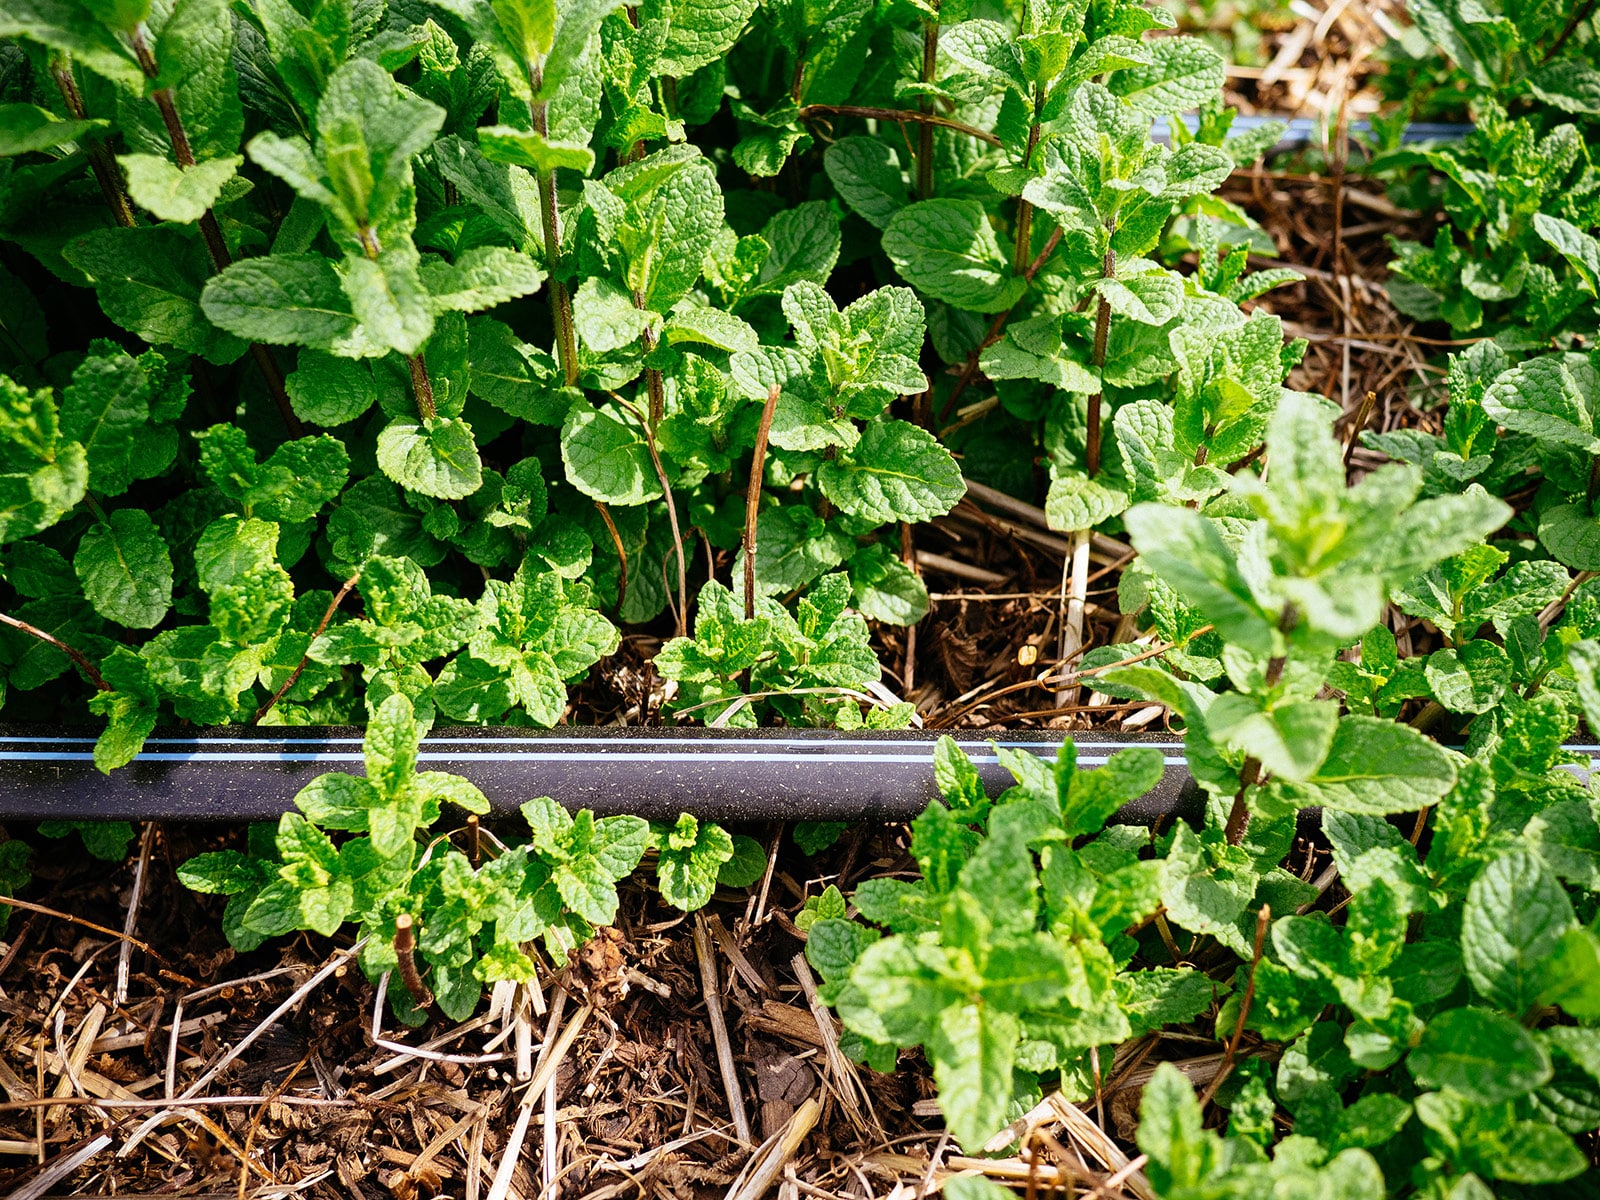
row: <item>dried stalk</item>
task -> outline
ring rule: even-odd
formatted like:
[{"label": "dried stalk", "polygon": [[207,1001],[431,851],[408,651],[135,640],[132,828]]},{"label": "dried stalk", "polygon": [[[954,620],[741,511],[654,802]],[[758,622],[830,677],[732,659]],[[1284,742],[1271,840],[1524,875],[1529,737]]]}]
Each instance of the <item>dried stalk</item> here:
[{"label": "dried stalk", "polygon": [[703,917],[697,913],[694,934],[694,943],[699,966],[703,991],[717,1054],[718,1064],[736,1135],[742,1144],[749,1145],[753,1142],[725,1017],[717,971],[709,935]]},{"label": "dried stalk", "polygon": [[422,1010],[431,1007],[434,999],[431,991],[424,982],[418,969],[415,953],[414,919],[408,914],[400,914],[395,921],[394,946],[401,978],[417,1007]]},{"label": "dried stalk", "polygon": [[628,559],[618,528],[609,511],[609,507],[601,501],[595,501],[595,505],[610,535],[620,563],[619,574],[618,595],[616,608],[619,614],[625,602],[628,580]]},{"label": "dried stalk", "polygon": [[1246,988],[1241,1000],[1235,1026],[1225,1051],[1221,1065],[1200,1098],[1200,1104],[1203,1109],[1211,1100],[1233,1070],[1238,1050],[1253,1000],[1256,982],[1257,969],[1263,956],[1265,939],[1271,916],[1270,905],[1263,903],[1258,912],[1251,965]]},{"label": "dried stalk", "polygon": [[732,1184],[724,1200],[758,1200],[766,1194],[821,1117],[821,1107],[815,1097],[808,1097],[778,1132],[758,1149],[747,1166],[746,1172]]},{"label": "dried stalk", "polygon": [[[678,602],[676,615],[676,634],[681,637],[686,635],[688,615],[687,582],[687,560],[683,550],[683,538],[671,485],[658,449],[655,430],[657,418],[652,420],[636,406],[611,392],[613,399],[630,412],[640,421],[646,436],[646,445],[662,490],[674,543],[677,566],[677,582]],[[652,393],[652,409],[656,399]],[[656,376],[659,385],[660,377],[657,371]]]},{"label": "dried stalk", "polygon": [[127,999],[134,933],[137,927],[138,916],[149,873],[149,865],[157,823],[148,821],[143,828],[123,933],[116,976],[115,1003],[118,1008],[125,1006]]}]

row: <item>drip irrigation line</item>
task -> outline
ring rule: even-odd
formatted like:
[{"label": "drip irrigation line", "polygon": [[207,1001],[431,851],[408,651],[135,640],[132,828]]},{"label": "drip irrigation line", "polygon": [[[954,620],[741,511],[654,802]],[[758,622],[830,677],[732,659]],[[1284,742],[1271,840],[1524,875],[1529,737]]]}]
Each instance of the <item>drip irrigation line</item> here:
[{"label": "drip irrigation line", "polygon": [[[715,821],[908,819],[937,795],[932,765],[937,732],[567,728],[552,731],[461,728],[440,728],[421,742],[418,768],[460,774],[481,788],[497,813],[507,814],[532,797],[548,795],[566,807],[671,820],[684,811]],[[159,731],[132,763],[105,776],[92,764],[93,736],[81,729],[0,725],[0,819],[269,820],[292,808],[293,796],[313,778],[328,771],[362,774],[361,729],[224,728],[199,734]],[[1161,749],[1167,768],[1161,785],[1126,811],[1126,820],[1150,821],[1163,814],[1200,809],[1200,795],[1189,780],[1182,744],[1168,736],[1085,733],[1076,737],[1079,764],[1093,768],[1122,747],[1140,745]],[[970,735],[957,739],[992,791],[1013,783],[987,738]],[[1054,759],[1062,743],[1061,734],[1017,732],[996,734],[996,745]]]},{"label": "drip irrigation line", "polygon": [[[510,814],[534,796],[549,796],[565,806],[669,820],[686,811],[714,821],[909,819],[937,795],[932,767],[936,731],[839,731],[569,728],[543,731],[444,727],[421,742],[418,766],[462,775],[482,789],[497,814]],[[200,734],[158,733],[132,763],[106,776],[92,764],[93,736],[67,727],[0,726],[0,819],[270,820],[291,809],[294,795],[314,777],[327,772],[362,773],[361,730],[354,728],[272,729],[230,727]],[[1166,769],[1160,785],[1120,813],[1123,822],[1150,822],[1163,815],[1197,815],[1204,802],[1189,776],[1182,742],[1162,734],[1112,734],[1090,731],[1073,736],[1080,766],[1097,767],[1118,749],[1142,745],[1162,751]],[[1053,761],[1063,741],[1057,732],[1001,732],[991,740],[972,734],[957,739],[992,793],[1013,783],[995,749],[1023,750]],[[1586,757],[1600,757],[1600,745],[1568,746]]]},{"label": "drip irrigation line", "polygon": [[[1288,127],[1273,149],[1278,150],[1298,148],[1317,143],[1323,139],[1323,124],[1316,118],[1284,118],[1240,115],[1235,117],[1229,131],[1229,138],[1252,132],[1264,125],[1282,123]],[[1444,141],[1459,141],[1475,130],[1472,124],[1418,122],[1405,125],[1400,140],[1407,144]],[[1165,118],[1155,120],[1151,135],[1154,141],[1170,143],[1169,125]],[[1370,123],[1366,121],[1350,121],[1347,128],[1347,136],[1352,138],[1370,133]],[[1198,117],[1186,114],[1182,119],[1191,132],[1198,127]]]}]

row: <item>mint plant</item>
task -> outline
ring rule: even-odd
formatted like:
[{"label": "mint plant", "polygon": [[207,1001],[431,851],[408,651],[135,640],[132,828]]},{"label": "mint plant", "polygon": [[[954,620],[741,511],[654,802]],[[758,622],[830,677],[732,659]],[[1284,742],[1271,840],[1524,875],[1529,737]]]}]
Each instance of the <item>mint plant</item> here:
[{"label": "mint plant", "polygon": [[1142,833],[1104,829],[1108,816],[1152,787],[1163,767],[1156,750],[1121,750],[1102,770],[1078,772],[1070,740],[1053,766],[1023,751],[996,750],[1018,783],[992,802],[985,796],[976,771],[952,741],[941,739],[935,765],[946,802],[935,802],[913,824],[912,853],[923,875],[919,882],[879,878],[862,884],[852,899],[864,918],[889,934],[821,912],[808,924],[807,957],[826,979],[822,996],[836,1007],[852,1036],[844,1046],[881,1070],[893,1066],[896,1047],[922,1046],[932,1063],[947,1123],[964,1146],[977,1147],[1003,1124],[1020,1079],[1059,1072],[1082,1080],[1089,1073],[1088,1050],[1168,1020],[1184,1020],[1211,1004],[1212,985],[1193,970],[1165,970],[1124,978],[1117,974],[1133,946],[1120,931],[1150,915],[1160,902],[1159,864],[1138,861]]},{"label": "mint plant", "polygon": [[1592,27],[1593,9],[1582,3],[1571,7],[1496,4],[1466,5],[1454,0],[1410,0],[1406,7],[1415,25],[1393,48],[1385,47],[1391,70],[1383,88],[1389,98],[1403,102],[1411,112],[1441,111],[1451,117],[1484,97],[1524,110],[1560,117],[1570,113],[1589,120],[1600,113],[1600,41]]},{"label": "mint plant", "polygon": [[[315,779],[294,798],[298,812],[283,815],[277,826],[252,826],[248,851],[224,850],[199,855],[181,866],[179,878],[196,891],[228,895],[222,925],[235,948],[251,950],[268,938],[304,929],[330,936],[350,922],[364,942],[359,962],[371,980],[398,969],[396,919],[405,915],[415,924],[417,965],[442,1013],[461,1021],[475,1010],[487,982],[536,979],[542,952],[558,967],[600,927],[617,920],[619,883],[629,878],[651,846],[660,846],[661,895],[684,910],[705,906],[716,883],[746,887],[765,871],[765,854],[750,841],[684,815],[675,826],[656,830],[638,817],[569,813],[547,797],[520,806],[529,832],[525,840],[471,839],[465,851],[454,843],[461,829],[434,831],[446,811],[485,815],[490,805],[480,790],[460,776],[416,769],[419,744],[428,727],[403,692],[395,692],[374,711],[363,743],[366,776],[330,772]],[[426,999],[389,988],[397,1015],[418,1023],[425,1017]]]},{"label": "mint plant", "polygon": [[[451,721],[551,724],[567,718],[569,687],[617,650],[621,628],[672,618],[659,676],[680,684],[670,706],[689,718],[899,724],[907,711],[882,695],[859,619],[910,625],[928,613],[927,589],[913,569],[916,523],[943,515],[1020,434],[1052,461],[1051,519],[1078,532],[1112,519],[1133,499],[1214,494],[1220,467],[1250,451],[1293,356],[1273,318],[1238,307],[1284,275],[1242,276],[1249,219],[1206,197],[1262,140],[1226,139],[1217,54],[1187,38],[1140,39],[1168,18],[1133,4],[997,16],[940,8],[821,15],[745,2],[714,12],[485,6],[472,0],[322,13],[202,0],[106,10],[73,2],[4,16],[6,196],[0,233],[66,287],[92,287],[106,319],[156,348],[132,353],[18,320],[0,355],[8,379],[6,577],[18,594],[5,640],[10,687],[40,693],[64,716],[109,718],[98,762],[125,763],[157,722],[355,721],[397,694]],[[767,641],[714,681],[687,635],[730,619],[718,594],[749,573],[763,605],[743,615]],[[1003,393],[993,422],[938,436],[953,405],[981,377]],[[1193,104],[1208,110],[1198,134],[1156,145],[1151,123]],[[793,160],[816,182],[803,196],[751,189]],[[5,300],[26,313],[36,301],[20,278]],[[1161,264],[1192,249],[1201,260],[1191,276]],[[902,33],[921,42],[920,61],[889,50]],[[960,371],[930,380],[924,364],[940,356]],[[60,680],[72,668],[95,692],[84,698]]]},{"label": "mint plant", "polygon": [[1547,348],[1551,339],[1592,331],[1596,324],[1597,266],[1595,232],[1600,223],[1600,187],[1582,128],[1565,122],[1546,128],[1531,118],[1510,118],[1494,99],[1486,99],[1474,109],[1477,129],[1459,142],[1418,149],[1391,148],[1378,155],[1370,169],[1396,181],[1390,192],[1407,206],[1442,210],[1450,221],[1436,230],[1432,245],[1391,238],[1395,255],[1389,292],[1398,309],[1420,320],[1444,320],[1458,337],[1486,329],[1510,349]]}]

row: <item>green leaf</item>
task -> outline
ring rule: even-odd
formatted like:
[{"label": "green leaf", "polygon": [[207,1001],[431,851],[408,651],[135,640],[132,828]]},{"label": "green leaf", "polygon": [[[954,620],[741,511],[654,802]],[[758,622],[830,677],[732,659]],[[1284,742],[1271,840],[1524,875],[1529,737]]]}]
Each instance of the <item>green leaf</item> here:
[{"label": "green leaf", "polygon": [[186,169],[178,167],[162,156],[146,154],[119,155],[118,161],[127,175],[129,192],[134,202],[161,220],[188,224],[195,222],[215,205],[223,187],[234,177],[243,160],[242,155],[229,155],[198,163]]},{"label": "green leaf", "polygon": [[[1539,236],[1566,259],[1578,273],[1584,290],[1591,296],[1600,295],[1600,241],[1563,218],[1540,212],[1534,214],[1533,225]],[[1600,90],[1596,94],[1600,99]]]},{"label": "green leaf", "polygon": [[1128,506],[1130,497],[1125,491],[1090,478],[1083,471],[1055,468],[1044,505],[1049,528],[1067,532],[1093,529],[1123,512]]},{"label": "green leaf", "polygon": [[1469,888],[1462,917],[1461,944],[1465,970],[1476,991],[1500,1009],[1520,1014],[1537,1001],[1544,980],[1545,962],[1576,922],[1571,903],[1555,875],[1538,855],[1526,849],[1512,849],[1501,854],[1486,866]]},{"label": "green leaf", "polygon": [[1150,1158],[1146,1173],[1159,1195],[1181,1194],[1184,1190],[1198,1187],[1219,1165],[1221,1147],[1216,1136],[1203,1128],[1200,1107],[1192,1086],[1179,1070],[1170,1063],[1161,1063],[1144,1089],[1136,1138],[1139,1148]]},{"label": "green leaf", "polygon": [[823,165],[836,190],[850,208],[876,228],[884,229],[895,214],[908,204],[907,187],[894,150],[876,137],[852,136],[839,139],[827,147]]},{"label": "green leaf", "polygon": [[1133,66],[1113,73],[1109,87],[1141,115],[1153,118],[1187,110],[1207,103],[1223,85],[1224,65],[1221,55],[1197,38],[1173,37],[1153,40],[1141,48],[1150,54],[1150,64]]},{"label": "green leaf", "polygon": [[685,76],[720,59],[738,40],[751,16],[759,5],[759,0],[674,0],[668,7],[670,14],[669,32],[656,69],[663,75]]},{"label": "green leaf", "polygon": [[287,376],[285,384],[295,414],[303,420],[318,425],[331,427],[348,423],[365,414],[378,399],[378,389],[370,367],[362,362],[310,349],[300,351],[295,371]]},{"label": "green leaf", "polygon": [[825,495],[843,511],[880,522],[927,520],[950,511],[965,493],[965,482],[953,457],[929,433],[905,421],[893,420],[869,423],[856,446],[820,466],[817,479]]},{"label": "green leaf", "polygon": [[470,425],[458,418],[435,418],[419,422],[396,420],[385,427],[377,438],[377,461],[384,474],[403,487],[423,495],[443,499],[459,499],[472,495],[482,484],[482,467]]},{"label": "green leaf", "polygon": [[107,127],[109,122],[102,120],[61,120],[47,110],[31,104],[12,103],[0,105],[0,158],[47,151],[82,140],[89,134]]},{"label": "green leaf", "polygon": [[597,354],[606,354],[637,343],[645,330],[657,325],[660,316],[636,306],[631,296],[623,289],[603,278],[591,277],[580,285],[573,299],[573,327],[586,346]]},{"label": "green leaf", "polygon": [[258,887],[264,882],[267,873],[264,864],[237,851],[225,850],[197,855],[185,861],[177,870],[179,881],[192,890],[210,894],[234,895]]},{"label": "green leaf", "polygon": [[884,227],[883,248],[906,282],[925,295],[964,310],[987,313],[1000,311],[1015,303],[1026,289],[1025,282],[1010,273],[1010,267],[982,206],[974,200],[936,199],[917,202],[897,211]]},{"label": "green leaf", "polygon": [[57,838],[77,834],[85,851],[93,857],[107,862],[120,863],[127,857],[128,849],[135,836],[135,831],[130,823],[122,821],[71,820],[69,821],[41,821],[38,830],[43,836]]},{"label": "green leaf", "polygon": [[1486,713],[1498,705],[1512,684],[1512,663],[1505,650],[1491,642],[1479,640],[1466,643],[1459,650],[1447,648],[1433,653],[1427,660],[1424,675],[1438,702],[1451,711],[1466,713]]},{"label": "green leaf", "polygon": [[838,220],[827,204],[821,201],[808,201],[793,208],[780,211],[768,223],[760,235],[770,249],[758,273],[754,294],[781,294],[793,284],[806,281],[825,284],[840,254],[841,238]]},{"label": "green leaf", "polygon": [[1569,446],[1590,455],[1600,454],[1600,437],[1596,436],[1594,418],[1595,391],[1593,370],[1574,371],[1562,355],[1551,355],[1530,360],[1500,375],[1482,396],[1483,412],[1502,425],[1552,445]]},{"label": "green leaf", "polygon": [[691,815],[683,814],[665,837],[660,852],[658,870],[658,882],[662,897],[683,911],[695,911],[709,902],[723,865],[733,858],[736,850],[732,839],[720,826],[707,822],[697,822]]},{"label": "green leaf", "polygon": [[579,403],[568,411],[562,430],[561,451],[569,481],[587,496],[605,503],[621,505],[638,505],[659,497],[662,493],[642,432],[635,426],[625,423],[607,412]]},{"label": "green leaf", "polygon": [[759,881],[765,874],[768,860],[767,851],[756,839],[742,834],[732,835],[733,855],[720,866],[716,882],[730,888],[748,887]]},{"label": "green leaf", "polygon": [[71,0],[9,0],[4,10],[0,10],[0,38],[19,38],[39,43],[72,56],[88,69],[115,83],[134,89],[142,88],[145,80],[137,61],[110,29],[90,18]]},{"label": "green leaf", "polygon": [[137,476],[134,459],[139,434],[150,422],[150,382],[139,361],[124,353],[113,352],[86,356],[73,373],[72,381],[62,392],[60,422],[62,435],[82,444],[88,463],[88,486],[105,495],[122,495]]},{"label": "green leaf", "polygon": [[932,1060],[941,1109],[949,1128],[963,1148],[975,1152],[1004,1125],[1012,1095],[1012,1071],[1020,1029],[1017,1016],[972,1004],[955,1004],[938,1014],[926,1044],[927,1053]]},{"label": "green leaf", "polygon": [[82,584],[85,595],[101,615],[132,629],[150,629],[161,623],[171,605],[173,588],[173,565],[167,546],[147,512],[136,509],[117,509],[85,533],[73,560],[74,570]]},{"label": "green leaf", "polygon": [[476,316],[468,321],[470,384],[472,393],[512,416],[532,423],[559,426],[566,417],[573,393],[563,390],[557,378],[556,364],[548,354],[524,342],[502,321]]},{"label": "green leaf", "polygon": [[857,552],[849,561],[853,605],[869,619],[889,624],[908,626],[916,624],[927,614],[930,604],[926,586],[918,575],[881,542]]},{"label": "green leaf", "polygon": [[1551,1061],[1545,1050],[1528,1031],[1503,1014],[1482,1008],[1468,1007],[1449,1010],[1432,1019],[1408,1059],[1408,1068],[1419,1083],[1427,1087],[1447,1087],[1474,1102],[1487,1105],[1515,1099],[1543,1085],[1551,1077]]},{"label": "green leaf", "polygon": [[1256,603],[1250,588],[1216,526],[1196,511],[1164,505],[1139,504],[1126,511],[1125,521],[1142,560],[1213,624],[1227,641],[1263,658],[1272,653],[1272,625]]},{"label": "green leaf", "polygon": [[298,344],[327,349],[354,333],[358,321],[332,262],[318,254],[278,254],[238,261],[210,279],[200,297],[200,307],[211,322],[242,339],[273,345]]},{"label": "green leaf", "polygon": [[1069,838],[1098,832],[1109,818],[1124,806],[1141,798],[1159,783],[1165,770],[1164,757],[1159,750],[1148,748],[1129,748],[1113,753],[1099,769],[1075,771],[1061,801],[1062,825]]},{"label": "green leaf", "polygon": [[1387,720],[1362,716],[1345,716],[1340,720],[1326,758],[1307,781],[1285,786],[1302,804],[1318,804],[1326,808],[1375,815],[1412,811],[1435,803],[1454,786],[1457,770],[1449,752],[1408,726]]},{"label": "green leaf", "polygon": [[537,131],[517,129],[503,124],[477,129],[478,144],[485,158],[494,161],[527,168],[540,175],[560,168],[574,170],[586,175],[595,165],[594,152],[586,145],[552,142]]},{"label": "green leaf", "polygon": [[1529,78],[1529,86],[1534,95],[1547,104],[1566,112],[1589,115],[1600,114],[1600,72],[1574,55],[1542,64]]},{"label": "green leaf", "polygon": [[436,309],[470,312],[482,311],[537,291],[544,279],[544,272],[527,256],[500,246],[479,246],[462,252],[451,265],[433,260],[423,264],[422,275],[432,306]]},{"label": "green leaf", "polygon": [[1546,550],[1560,563],[1576,570],[1600,570],[1600,522],[1583,504],[1562,504],[1547,509],[1540,515],[1538,535]]},{"label": "green leaf", "polygon": [[418,255],[410,246],[383,250],[376,258],[352,257],[346,259],[343,286],[352,312],[361,325],[362,334],[368,341],[408,356],[417,355],[433,330],[434,314],[429,295],[420,277]]},{"label": "green leaf", "polygon": [[215,364],[229,363],[245,351],[245,343],[215,327],[203,314],[201,306],[202,289],[214,271],[197,231],[174,226],[96,229],[63,245],[61,256],[91,278],[103,310],[115,322],[150,342],[200,354]]}]

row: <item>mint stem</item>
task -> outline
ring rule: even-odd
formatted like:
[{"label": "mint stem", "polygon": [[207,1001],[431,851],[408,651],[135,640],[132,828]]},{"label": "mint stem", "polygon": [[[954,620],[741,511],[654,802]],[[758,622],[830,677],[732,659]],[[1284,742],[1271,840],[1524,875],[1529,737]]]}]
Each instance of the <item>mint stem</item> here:
[{"label": "mint stem", "polygon": [[1241,841],[1248,827],[1250,816],[1246,798],[1249,791],[1259,781],[1261,765],[1259,760],[1253,757],[1247,757],[1240,773],[1241,785],[1235,796],[1225,827],[1225,838],[1228,844],[1237,845]]},{"label": "mint stem", "polygon": [[607,505],[603,502],[596,500],[595,505],[609,533],[619,559],[619,580],[616,607],[619,617],[625,601],[628,582],[628,561],[625,547],[622,541],[619,531]]},{"label": "mint stem", "polygon": [[[578,374],[571,296],[564,278],[556,175],[554,167],[536,172],[539,196],[546,269],[548,274],[556,349],[566,386],[576,386]],[[548,103],[540,100],[532,102],[530,111],[534,131],[548,140]],[[537,96],[542,89],[542,64],[530,64],[529,76],[533,94]]]},{"label": "mint stem", "polygon": [[[933,157],[935,125],[924,120],[919,127],[917,158],[917,195],[921,200],[933,197],[934,180]],[[939,0],[933,0],[933,17],[924,24],[923,53],[921,80],[924,84],[932,83],[936,74],[939,31]],[[932,99],[924,95],[918,104],[923,114],[932,114]]]},{"label": "mint stem", "polygon": [[[122,186],[120,173],[110,150],[102,139],[91,135],[84,139],[91,167],[101,191],[116,223],[123,227],[134,227],[135,221],[130,202]],[[59,60],[52,64],[51,72],[69,114],[76,120],[87,120],[86,109],[67,60]]]},{"label": "mint stem", "polygon": [[755,615],[756,581],[755,565],[758,513],[769,435],[777,401],[781,393],[780,384],[770,385],[758,428],[747,487],[745,523],[743,535],[744,565],[744,603],[746,620],[753,620]]},{"label": "mint stem", "polygon": [[67,655],[83,672],[100,692],[109,692],[114,691],[91,661],[79,651],[46,632],[24,621],[0,612],[0,622],[18,630],[56,648]]},{"label": "mint stem", "polygon": [[[1101,465],[1101,416],[1103,390],[1090,396],[1088,406],[1085,453],[1087,473],[1091,478],[1097,475]],[[1101,378],[1102,389],[1111,315],[1109,305],[1102,293],[1098,298],[1092,358],[1093,365]],[[1110,247],[1108,230],[1108,242],[1102,265],[1102,279],[1109,279],[1115,276],[1115,251]]]},{"label": "mint stem", "polygon": [[1572,13],[1555,41],[1545,53],[1541,65],[1549,63],[1578,29],[1594,12],[1597,0],[1587,0]]},{"label": "mint stem", "polygon": [[[283,375],[266,346],[253,342],[250,350],[290,436],[297,439],[303,435],[304,428],[295,413],[287,394]],[[176,108],[171,88],[158,88],[150,95],[164,121],[177,165],[186,170],[196,165],[191,143]],[[220,273],[232,264],[232,258],[213,210],[208,207],[201,216],[198,225],[215,271]],[[158,69],[145,37],[146,30],[142,23],[133,31],[130,41],[140,65],[147,78],[153,81],[158,77]]]},{"label": "mint stem", "polygon": [[822,116],[844,116],[906,124],[910,123],[954,130],[996,147],[1004,145],[999,137],[989,132],[950,118],[917,110],[907,110],[868,106],[812,104],[798,109],[798,119],[807,120]]},{"label": "mint stem", "polygon": [[279,701],[297,682],[309,660],[309,648],[325,631],[342,602],[359,581],[359,574],[346,580],[339,591],[335,594],[311,637],[311,642],[286,681],[277,689],[269,700],[257,710],[250,723],[258,726],[264,718]]},{"label": "mint stem", "polygon": [[407,357],[407,363],[419,415],[426,423],[436,419],[437,411],[430,377],[421,353]]},{"label": "mint stem", "polygon": [[396,916],[394,946],[401,978],[418,1009],[426,1009],[432,1006],[434,997],[422,979],[415,960],[414,920],[408,913]]},{"label": "mint stem", "polygon": [[[1031,248],[1033,205],[1019,195],[1013,263],[1013,271],[1019,275],[1027,271],[1031,258]],[[1034,108],[1034,122],[1030,127],[1026,149],[1023,160],[1024,168],[1028,164],[1041,136],[1041,126],[1038,120],[1043,102],[1043,91],[1041,87],[1036,89]]]}]

